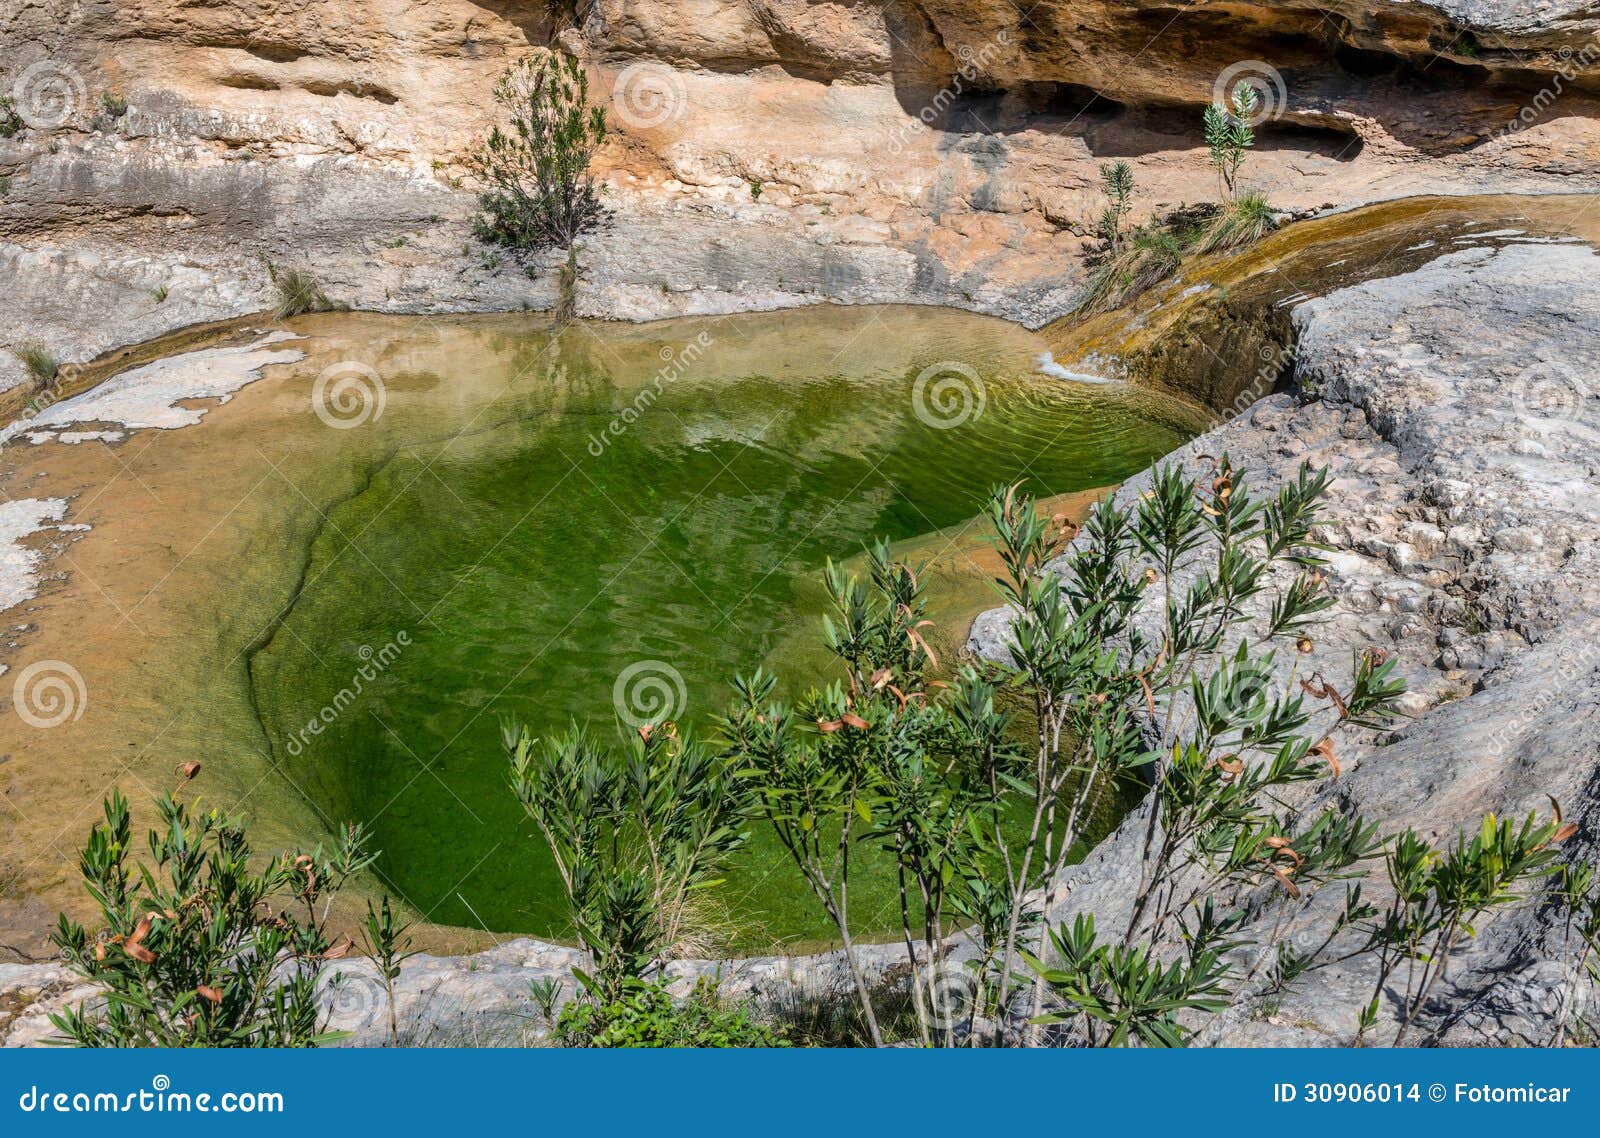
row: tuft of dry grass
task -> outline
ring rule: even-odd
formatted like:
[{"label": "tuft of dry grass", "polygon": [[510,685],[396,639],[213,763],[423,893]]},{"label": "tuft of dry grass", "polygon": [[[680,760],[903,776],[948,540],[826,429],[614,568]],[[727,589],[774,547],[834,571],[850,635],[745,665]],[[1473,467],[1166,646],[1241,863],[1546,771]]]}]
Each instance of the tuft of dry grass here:
[{"label": "tuft of dry grass", "polygon": [[1178,239],[1161,227],[1138,227],[1128,237],[1122,250],[1103,261],[1093,272],[1074,309],[1078,313],[1086,315],[1110,310],[1121,306],[1175,274],[1181,265],[1184,251]]},{"label": "tuft of dry grass", "polygon": [[306,313],[333,311],[341,307],[330,300],[314,276],[308,271],[294,268],[278,269],[269,265],[269,274],[277,290],[278,302],[273,314],[275,319],[286,319]]},{"label": "tuft of dry grass", "polygon": [[1243,248],[1260,240],[1275,229],[1277,224],[1270,206],[1262,194],[1249,191],[1227,207],[1199,233],[1189,250],[1197,256]]},{"label": "tuft of dry grass", "polygon": [[57,357],[45,347],[36,343],[22,345],[18,350],[18,354],[29,372],[40,387],[45,387],[54,382],[60,374],[60,363]]},{"label": "tuft of dry grass", "polygon": [[1177,274],[1187,259],[1243,248],[1257,241],[1277,227],[1271,207],[1260,193],[1251,192],[1224,206],[1204,205],[1180,209],[1129,232],[1116,249],[1109,240],[1093,263],[1092,273],[1073,310],[1076,314],[1091,315],[1124,306],[1143,293]]}]

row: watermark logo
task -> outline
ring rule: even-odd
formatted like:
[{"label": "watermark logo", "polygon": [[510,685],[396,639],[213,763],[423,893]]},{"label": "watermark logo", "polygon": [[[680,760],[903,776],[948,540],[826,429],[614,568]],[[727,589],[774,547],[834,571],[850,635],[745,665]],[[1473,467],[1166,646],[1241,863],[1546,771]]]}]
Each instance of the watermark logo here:
[{"label": "watermark logo", "polygon": [[928,978],[929,1016],[930,1026],[942,1031],[952,1029],[967,1023],[974,1013],[977,995],[977,981],[971,970],[956,962],[946,961],[934,968]]},{"label": "watermark logo", "polygon": [[1286,110],[1288,99],[1287,84],[1281,72],[1270,64],[1259,60],[1248,60],[1232,64],[1217,76],[1211,99],[1215,105],[1236,114],[1239,103],[1237,96],[1241,87],[1250,87],[1256,94],[1255,108],[1242,119],[1251,126],[1279,118]]},{"label": "watermark logo", "polygon": [[333,977],[329,985],[329,1003],[332,1014],[343,1023],[366,1023],[375,1013],[387,1010],[388,994],[382,982],[374,976],[353,975],[340,972]]},{"label": "watermark logo", "polygon": [[19,717],[30,726],[40,729],[50,729],[81,718],[87,706],[87,692],[83,676],[70,664],[57,660],[44,660],[28,665],[17,675],[12,688],[13,705]]},{"label": "watermark logo", "polygon": [[341,430],[352,429],[381,418],[386,406],[386,386],[376,370],[362,362],[345,360],[331,365],[320,373],[313,385],[312,406],[318,418],[326,425]]},{"label": "watermark logo", "polygon": [[924,369],[914,381],[912,394],[913,406],[917,419],[937,430],[955,429],[983,416],[987,401],[986,387],[976,370],[962,362],[944,361]]},{"label": "watermark logo", "polygon": [[1003,52],[1011,43],[1010,31],[1003,30],[977,50],[970,45],[961,45],[956,52],[961,64],[950,83],[941,89],[898,129],[886,148],[890,154],[898,154],[905,150],[912,138],[929,133],[935,124],[947,115],[970,86],[985,86],[980,82],[993,72]]},{"label": "watermark logo", "polygon": [[1236,728],[1259,719],[1267,713],[1270,707],[1275,686],[1273,674],[1268,668],[1247,664],[1232,671],[1228,677],[1229,683],[1216,710],[1229,721],[1223,726]]},{"label": "watermark logo", "polygon": [[617,416],[610,420],[599,433],[591,433],[586,448],[592,457],[601,458],[611,444],[622,437],[632,425],[651,409],[665,392],[666,388],[680,380],[716,342],[709,331],[701,331],[691,343],[680,347],[665,345],[660,349],[659,357],[664,363],[652,379]]},{"label": "watermark logo", "polygon": [[1585,379],[1563,364],[1552,361],[1540,361],[1528,366],[1507,383],[1507,396],[1516,405],[1544,417],[1570,419],[1578,418],[1593,393]]},{"label": "watermark logo", "polygon": [[82,77],[75,69],[54,60],[43,60],[33,64],[23,71],[13,88],[13,100],[16,112],[29,127],[38,130],[54,130],[66,124],[87,102],[87,87]]},{"label": "watermark logo", "polygon": [[335,694],[333,699],[290,736],[285,745],[288,755],[299,757],[310,745],[312,738],[319,736],[352,706],[378,677],[387,671],[413,641],[408,631],[402,630],[382,648],[375,650],[369,645],[363,645],[356,653],[362,662],[352,675],[350,681]]},{"label": "watermark logo", "polygon": [[1535,125],[1567,92],[1569,88],[1579,83],[1600,61],[1600,34],[1592,37],[1579,48],[1565,46],[1559,49],[1556,62],[1546,84],[1518,109],[1517,114],[1505,125],[1500,136],[1505,137]]},{"label": "watermark logo", "polygon": [[150,1087],[125,1092],[104,1090],[78,1091],[43,1089],[33,1084],[18,1097],[18,1108],[25,1113],[90,1114],[211,1113],[284,1113],[285,1107],[284,1094],[273,1091],[227,1091],[219,1094],[173,1090],[171,1077],[159,1073],[151,1079]]},{"label": "watermark logo", "polygon": [[644,660],[630,665],[618,675],[613,688],[613,705],[620,720],[637,729],[677,719],[685,710],[687,703],[686,684],[680,672],[670,664],[657,660]]},{"label": "watermark logo", "polygon": [[618,75],[612,94],[612,102],[618,116],[627,126],[636,130],[648,130],[664,126],[681,118],[687,109],[687,94],[683,79],[672,69],[656,63],[638,63],[628,67]]}]

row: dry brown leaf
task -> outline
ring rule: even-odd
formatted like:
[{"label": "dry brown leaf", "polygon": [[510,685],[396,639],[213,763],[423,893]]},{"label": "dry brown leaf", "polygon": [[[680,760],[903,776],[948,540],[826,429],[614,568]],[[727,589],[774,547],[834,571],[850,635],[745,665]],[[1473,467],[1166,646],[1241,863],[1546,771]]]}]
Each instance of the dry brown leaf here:
[{"label": "dry brown leaf", "polygon": [[1342,766],[1337,759],[1333,742],[1330,738],[1324,738],[1310,753],[1326,762],[1331,770],[1333,779],[1337,780],[1342,774]]}]

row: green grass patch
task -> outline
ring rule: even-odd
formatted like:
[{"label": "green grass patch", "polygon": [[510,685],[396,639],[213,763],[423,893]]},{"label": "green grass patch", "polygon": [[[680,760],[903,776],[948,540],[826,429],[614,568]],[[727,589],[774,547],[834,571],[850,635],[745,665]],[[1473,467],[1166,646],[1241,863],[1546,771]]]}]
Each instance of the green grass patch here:
[{"label": "green grass patch", "polygon": [[1220,206],[1209,204],[1181,208],[1130,231],[1116,248],[1110,241],[1090,259],[1091,275],[1073,310],[1075,314],[1089,315],[1122,307],[1157,285],[1175,276],[1189,259],[1239,249],[1256,242],[1277,227],[1271,207],[1260,193],[1248,191],[1233,202]]}]

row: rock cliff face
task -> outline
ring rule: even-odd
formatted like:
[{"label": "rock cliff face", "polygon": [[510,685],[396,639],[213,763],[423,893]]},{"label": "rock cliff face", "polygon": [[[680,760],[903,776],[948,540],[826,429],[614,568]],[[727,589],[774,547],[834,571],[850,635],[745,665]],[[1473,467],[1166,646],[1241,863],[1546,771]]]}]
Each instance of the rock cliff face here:
[{"label": "rock cliff face", "polygon": [[[1281,208],[1298,209],[1413,193],[1568,189],[1600,169],[1600,16],[1585,2],[1214,2],[1044,0],[1025,14],[1004,0],[587,0],[580,2],[417,0],[179,3],[174,0],[5,0],[0,12],[0,87],[13,93],[27,128],[0,143],[0,269],[17,322],[0,332],[0,346],[17,346],[20,325],[64,358],[79,359],[189,323],[262,308],[269,291],[264,262],[312,266],[337,298],[384,310],[547,307],[552,277],[489,266],[467,237],[473,198],[462,160],[493,117],[488,91],[501,69],[532,46],[559,42],[588,61],[617,133],[602,158],[616,222],[591,242],[581,304],[589,314],[634,318],[840,300],[948,303],[1043,322],[1063,311],[1080,281],[1086,230],[1099,210],[1096,165],[1120,157],[1136,166],[1142,213],[1197,197],[1210,185],[1197,119],[1222,82],[1255,81],[1269,106],[1249,176]],[[20,377],[17,361],[0,351],[0,380]],[[102,316],[90,329],[75,315],[88,309]]]}]

